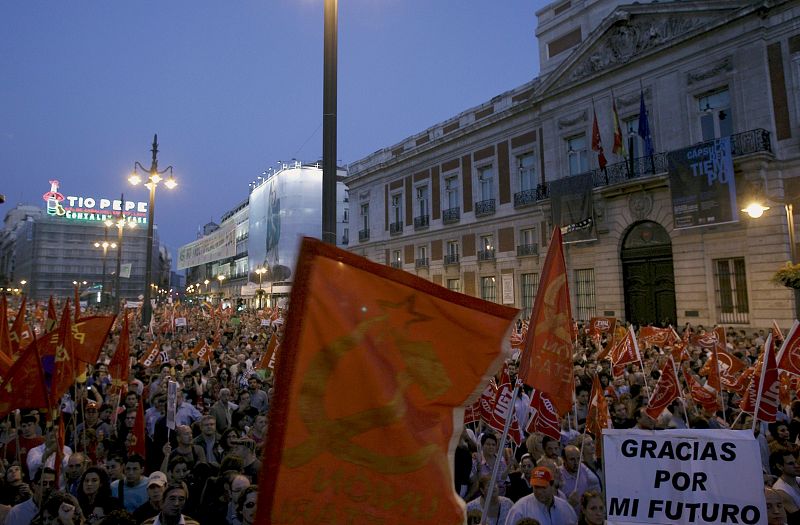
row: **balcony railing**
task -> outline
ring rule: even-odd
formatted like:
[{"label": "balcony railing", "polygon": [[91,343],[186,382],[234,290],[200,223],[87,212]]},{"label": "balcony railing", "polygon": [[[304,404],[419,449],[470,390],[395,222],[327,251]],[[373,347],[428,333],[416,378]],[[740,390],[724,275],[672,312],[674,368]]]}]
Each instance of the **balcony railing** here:
[{"label": "balcony railing", "polygon": [[364,229],[359,231],[358,236],[359,234],[359,242],[363,242],[369,240],[370,236],[370,230],[368,229]]},{"label": "balcony railing", "polygon": [[415,260],[415,268],[427,268],[429,265],[428,258],[419,258]]},{"label": "balcony railing", "polygon": [[[634,159],[632,163],[628,160],[606,166],[605,170],[597,169],[590,171],[593,179],[593,187],[609,186],[627,182],[639,178],[668,173],[668,152],[662,152],[649,156],[645,156]],[[735,158],[756,153],[772,153],[771,136],[770,131],[760,128],[731,135],[732,156]],[[544,184],[539,184],[536,190],[536,200],[543,200],[549,197],[549,187]],[[515,196],[515,206],[518,206],[517,198],[518,192]]]},{"label": "balcony railing", "polygon": [[391,261],[390,266],[393,268],[401,269],[402,265],[401,261],[395,260],[396,261]]},{"label": "balcony railing", "polygon": [[422,215],[414,218],[414,226],[415,230],[425,229],[429,227],[429,215],[425,214],[427,215]]},{"label": "balcony railing", "polygon": [[443,210],[442,218],[443,224],[449,224],[456,223],[460,221],[460,207],[448,208],[450,209]]},{"label": "balcony railing", "polygon": [[403,223],[401,222],[392,222],[394,223],[390,223],[389,228],[391,236],[392,235],[396,235],[402,233],[403,229]]},{"label": "balcony railing", "polygon": [[538,200],[537,195],[537,191],[534,187],[534,189],[530,189],[521,191],[514,194],[514,207],[520,207],[535,203]]},{"label": "balcony railing", "polygon": [[491,215],[495,213],[495,199],[489,199],[481,201],[475,202],[475,216],[478,217],[484,216]]},{"label": "balcony railing", "polygon": [[538,255],[538,244],[534,243],[535,244],[526,244],[517,246],[517,256],[534,256]]},{"label": "balcony railing", "polygon": [[447,254],[445,255],[444,256],[444,265],[451,265],[458,264],[459,262],[459,254]]},{"label": "balcony railing", "polygon": [[478,251],[477,255],[478,257],[478,261],[489,261],[495,259],[495,249],[487,249]]}]

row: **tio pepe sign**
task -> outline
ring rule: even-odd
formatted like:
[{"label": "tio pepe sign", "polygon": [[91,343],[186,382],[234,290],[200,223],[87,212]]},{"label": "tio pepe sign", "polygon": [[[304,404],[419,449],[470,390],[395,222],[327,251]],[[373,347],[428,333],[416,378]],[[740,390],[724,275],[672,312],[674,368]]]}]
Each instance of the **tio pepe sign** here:
[{"label": "tio pepe sign", "polygon": [[123,208],[123,201],[103,198],[95,199],[94,197],[65,195],[58,191],[60,184],[58,180],[50,180],[50,191],[46,192],[42,197],[46,204],[48,215],[76,220],[105,221],[123,213],[128,222],[144,224],[147,222],[148,202],[124,201],[124,211]]}]

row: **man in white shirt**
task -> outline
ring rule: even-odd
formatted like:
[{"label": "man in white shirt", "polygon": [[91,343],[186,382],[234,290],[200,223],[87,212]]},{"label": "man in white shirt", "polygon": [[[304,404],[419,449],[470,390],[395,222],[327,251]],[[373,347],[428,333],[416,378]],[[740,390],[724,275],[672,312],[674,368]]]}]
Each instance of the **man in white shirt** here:
[{"label": "man in white shirt", "polygon": [[567,445],[563,451],[563,465],[560,469],[562,484],[561,488],[568,498],[568,501],[573,507],[577,511],[580,505],[580,501],[583,494],[588,491],[600,492],[600,482],[596,475],[586,466],[582,464],[580,451],[575,445]]},{"label": "man in white shirt", "polygon": [[[27,459],[28,473],[35,473],[43,463],[47,467],[53,469],[55,464],[56,448],[56,429],[52,428],[46,433],[45,442],[33,448],[28,452]],[[63,445],[62,472],[66,471],[67,463],[73,451],[68,447]]]},{"label": "man in white shirt", "polygon": [[537,520],[542,525],[577,525],[577,515],[568,502],[556,496],[553,475],[547,467],[538,467],[533,470],[530,483],[533,488],[533,493],[520,499],[511,508],[506,519],[506,525],[514,525],[523,518],[531,518]]}]

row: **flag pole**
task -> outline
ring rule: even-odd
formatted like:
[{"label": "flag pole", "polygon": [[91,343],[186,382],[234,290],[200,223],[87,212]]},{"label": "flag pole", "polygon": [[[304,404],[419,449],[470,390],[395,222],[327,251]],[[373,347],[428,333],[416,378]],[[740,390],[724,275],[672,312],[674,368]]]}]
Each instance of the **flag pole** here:
[{"label": "flag pole", "polygon": [[752,431],[754,432],[757,424],[763,387],[765,379],[765,374],[767,365],[769,349],[771,345],[772,334],[770,333],[765,343],[763,360],[756,401],[754,409],[752,427]]},{"label": "flag pole", "polygon": [[487,490],[483,507],[482,512],[481,524],[487,524],[488,510],[496,483],[496,478],[498,474],[500,462],[504,450],[505,444],[515,412],[514,405],[520,389],[521,382],[518,378],[509,403],[509,408],[503,430],[498,445],[498,449]]},{"label": "flag pole", "polygon": [[676,378],[678,381],[678,386],[679,394],[684,410],[684,418],[687,428],[691,428],[689,422],[687,409],[684,395],[682,386],[679,378],[678,377],[677,367],[670,351],[670,356],[669,358],[672,362]]}]

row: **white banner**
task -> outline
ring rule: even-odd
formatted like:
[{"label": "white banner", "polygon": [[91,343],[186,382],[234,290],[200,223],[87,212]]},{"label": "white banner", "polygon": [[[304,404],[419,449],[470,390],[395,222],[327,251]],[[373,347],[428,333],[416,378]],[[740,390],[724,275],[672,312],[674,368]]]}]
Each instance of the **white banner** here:
[{"label": "white banner", "polygon": [[175,318],[175,326],[178,327],[183,327],[187,326],[187,321],[185,317],[177,317],[179,318]]},{"label": "white banner", "polygon": [[210,262],[225,259],[236,255],[236,226],[233,220],[222,226],[217,230],[193,242],[179,248],[177,265],[177,269],[180,270],[193,267]]},{"label": "white banner", "polygon": [[603,430],[603,450],[606,485],[606,505],[609,525],[656,524],[704,524],[735,523],[751,525],[767,523],[760,456],[757,443],[750,430],[674,430],[654,431],[631,429]]},{"label": "white banner", "polygon": [[123,278],[130,278],[132,269],[132,263],[125,263],[120,265],[120,277]]},{"label": "white banner", "polygon": [[176,420],[175,422],[176,412],[177,388],[177,382],[169,380],[168,384],[167,397],[166,425],[169,429],[174,430],[176,426]]}]

